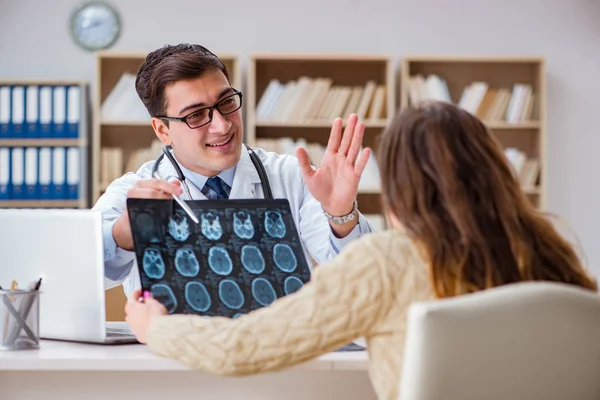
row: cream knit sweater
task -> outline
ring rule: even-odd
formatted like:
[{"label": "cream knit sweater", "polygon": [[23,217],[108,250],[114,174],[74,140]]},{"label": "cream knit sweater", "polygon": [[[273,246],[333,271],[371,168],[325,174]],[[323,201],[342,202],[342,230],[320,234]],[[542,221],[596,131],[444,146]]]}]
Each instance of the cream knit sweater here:
[{"label": "cream knit sweater", "polygon": [[362,336],[367,342],[370,363],[369,372],[374,389],[379,399],[396,400],[400,382],[407,309],[412,302],[433,299],[433,293],[427,278],[426,266],[407,237],[397,229],[370,234],[350,244],[334,259],[317,267],[309,283],[293,294],[279,299],[269,306],[255,311],[234,320],[221,317],[208,318],[189,315],[172,315],[155,318],[147,335],[148,348],[160,355],[176,359],[193,369],[223,375],[247,375],[284,369],[338,349]]}]

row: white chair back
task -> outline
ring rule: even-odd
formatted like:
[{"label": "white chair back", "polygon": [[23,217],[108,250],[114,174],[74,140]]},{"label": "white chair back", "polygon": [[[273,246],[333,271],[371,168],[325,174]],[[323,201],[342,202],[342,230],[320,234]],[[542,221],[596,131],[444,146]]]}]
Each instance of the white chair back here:
[{"label": "white chair back", "polygon": [[546,282],[527,282],[502,286],[477,293],[441,300],[413,304],[409,311],[399,400],[553,400],[600,400],[600,295],[571,285]]}]

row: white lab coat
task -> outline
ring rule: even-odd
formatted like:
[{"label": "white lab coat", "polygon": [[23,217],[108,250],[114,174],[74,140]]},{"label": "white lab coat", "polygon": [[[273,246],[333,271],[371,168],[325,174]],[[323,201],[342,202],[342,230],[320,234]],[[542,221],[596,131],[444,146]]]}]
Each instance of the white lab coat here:
[{"label": "white lab coat", "polygon": [[[364,215],[359,215],[359,223],[349,236],[341,240],[337,239],[332,235],[330,226],[322,211],[320,203],[314,199],[305,185],[298,160],[295,156],[281,155],[254,148],[255,152],[262,162],[270,182],[273,198],[288,198],[293,217],[301,239],[307,260],[312,268],[311,258],[318,264],[335,256],[339,250],[350,241],[373,230]],[[141,286],[135,253],[117,248],[112,237],[112,226],[125,210],[128,190],[133,187],[138,180],[151,178],[154,161],[150,161],[141,166],[137,173],[130,172],[110,184],[93,208],[103,213],[103,222],[106,288],[115,287],[122,283],[127,296]],[[241,158],[236,167],[234,180],[229,199],[264,198],[260,178],[245,147],[242,147]],[[176,172],[166,157],[160,162],[159,171],[161,177],[177,176]],[[193,200],[207,199],[193,184],[187,183]],[[187,199],[184,189],[183,199]]]}]

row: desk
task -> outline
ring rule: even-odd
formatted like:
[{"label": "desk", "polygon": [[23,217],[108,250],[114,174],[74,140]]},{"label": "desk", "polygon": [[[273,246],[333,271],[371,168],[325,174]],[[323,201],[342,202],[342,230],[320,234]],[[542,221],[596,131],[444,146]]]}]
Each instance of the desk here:
[{"label": "desk", "polygon": [[98,345],[42,340],[40,349],[6,352],[0,352],[0,399],[5,400],[65,400],[76,399],[97,400],[118,399],[135,400],[218,399],[268,400],[273,399],[299,400],[304,399],[375,399],[367,372],[367,354],[363,352],[332,353],[285,371],[249,377],[222,377],[190,370],[176,361],[159,357],[150,352],[146,346],[138,344],[110,345]]}]

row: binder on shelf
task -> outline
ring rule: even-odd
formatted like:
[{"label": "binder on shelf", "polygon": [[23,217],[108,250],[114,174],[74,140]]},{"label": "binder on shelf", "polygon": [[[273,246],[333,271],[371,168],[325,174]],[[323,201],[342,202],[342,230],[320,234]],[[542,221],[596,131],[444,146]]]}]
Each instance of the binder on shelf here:
[{"label": "binder on shelf", "polygon": [[38,190],[39,186],[38,181],[38,149],[34,147],[29,147],[25,149],[25,168],[24,172],[25,178],[25,193],[24,198],[28,200],[34,200],[39,199],[39,194]]},{"label": "binder on shelf", "polygon": [[12,199],[17,200],[21,200],[25,199],[24,176],[24,169],[25,165],[24,154],[24,149],[17,147],[11,149],[11,183]]},{"label": "binder on shelf", "polygon": [[66,152],[66,163],[67,169],[66,173],[67,193],[67,198],[71,200],[75,200],[79,197],[80,169],[81,171],[80,149],[75,147],[69,147]]},{"label": "binder on shelf", "polygon": [[10,187],[9,188],[11,171],[10,150],[9,148],[0,148],[0,200],[8,200],[11,198]]},{"label": "binder on shelf", "polygon": [[51,186],[51,198],[55,200],[62,199],[66,199],[66,153],[65,148],[57,147],[53,148],[52,161],[52,178],[50,188]]},{"label": "binder on shelf", "polygon": [[61,138],[65,137],[66,108],[66,87],[62,86],[53,86],[53,102],[52,107],[53,113],[52,115],[53,119],[51,125],[51,137],[56,138]]},{"label": "binder on shelf", "polygon": [[67,103],[67,116],[66,116],[68,128],[68,132],[66,136],[70,138],[79,138],[79,126],[81,118],[81,88],[77,86],[68,86]]},{"label": "binder on shelf", "polygon": [[11,102],[11,112],[12,138],[23,138],[24,136],[25,102],[25,88],[22,86],[12,86],[11,95],[12,95]]},{"label": "binder on shelf", "polygon": [[11,90],[9,86],[0,86],[0,139],[6,139],[11,137],[10,127],[11,119]]},{"label": "binder on shelf", "polygon": [[39,171],[38,178],[39,188],[38,192],[40,200],[48,200],[52,198],[51,190],[52,172],[52,149],[49,147],[44,147],[39,149],[38,154],[38,159]]},{"label": "binder on shelf", "polygon": [[29,85],[26,90],[26,102],[25,115],[27,128],[24,131],[24,137],[33,139],[38,138],[40,126],[39,125],[39,87],[36,85]]},{"label": "binder on shelf", "polygon": [[35,137],[42,138],[50,138],[52,135],[52,87],[50,86],[42,86],[39,91],[40,102],[39,107],[39,129],[38,133]]}]

